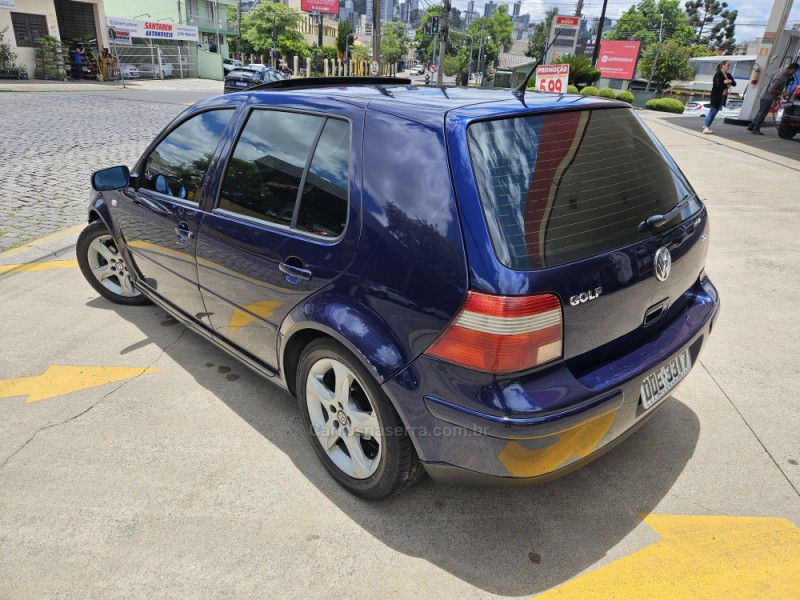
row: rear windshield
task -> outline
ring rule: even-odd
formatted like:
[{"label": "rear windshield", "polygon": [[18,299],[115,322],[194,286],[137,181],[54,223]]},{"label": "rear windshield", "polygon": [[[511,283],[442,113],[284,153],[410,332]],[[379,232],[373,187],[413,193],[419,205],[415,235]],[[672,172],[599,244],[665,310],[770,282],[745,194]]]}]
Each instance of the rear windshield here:
[{"label": "rear windshield", "polygon": [[230,76],[246,79],[250,79],[254,77],[258,72],[253,70],[247,69],[234,69],[230,72]]},{"label": "rear windshield", "polygon": [[[652,233],[639,231],[638,225],[649,216],[667,213],[689,194],[679,175],[671,168],[656,142],[629,109],[604,109],[528,116],[474,123],[468,129],[469,146],[478,189],[496,253],[503,265],[516,270],[532,270],[561,265],[616,249],[648,237]],[[700,205],[693,201],[691,209]]]}]

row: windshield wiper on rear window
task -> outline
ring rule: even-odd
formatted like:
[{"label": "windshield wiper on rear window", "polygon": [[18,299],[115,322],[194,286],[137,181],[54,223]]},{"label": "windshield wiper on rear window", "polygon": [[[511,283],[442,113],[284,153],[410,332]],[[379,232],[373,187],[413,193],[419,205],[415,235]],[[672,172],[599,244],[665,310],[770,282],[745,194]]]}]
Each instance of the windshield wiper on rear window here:
[{"label": "windshield wiper on rear window", "polygon": [[680,215],[682,211],[687,205],[690,194],[688,194],[671,210],[665,214],[655,214],[647,218],[638,225],[638,230],[641,232],[645,232],[649,230],[654,232],[659,230],[665,225]]}]

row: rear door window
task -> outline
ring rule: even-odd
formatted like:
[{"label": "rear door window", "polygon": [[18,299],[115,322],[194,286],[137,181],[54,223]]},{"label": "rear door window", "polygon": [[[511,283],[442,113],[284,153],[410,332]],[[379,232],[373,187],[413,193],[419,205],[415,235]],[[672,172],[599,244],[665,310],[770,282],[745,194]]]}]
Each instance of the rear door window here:
[{"label": "rear door window", "polygon": [[[639,226],[647,217],[668,212],[689,195],[688,187],[668,163],[655,141],[630,111],[623,108],[535,115],[474,123],[468,129],[469,147],[478,190],[497,256],[504,265],[515,270],[533,270],[561,265],[599,254],[634,243],[651,235],[649,230],[641,231]],[[691,199],[690,213],[699,209],[701,204]]]}]

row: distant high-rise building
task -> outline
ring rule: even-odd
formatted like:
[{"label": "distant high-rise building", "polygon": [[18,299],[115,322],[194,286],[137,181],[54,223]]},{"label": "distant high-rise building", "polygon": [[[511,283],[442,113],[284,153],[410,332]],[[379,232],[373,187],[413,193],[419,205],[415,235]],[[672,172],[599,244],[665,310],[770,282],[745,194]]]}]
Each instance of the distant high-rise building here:
[{"label": "distant high-rise building", "polygon": [[366,21],[364,29],[364,34],[372,36],[373,18],[373,2],[369,0],[366,3]]},{"label": "distant high-rise building", "polygon": [[519,18],[521,10],[521,1],[518,1],[513,4],[513,8],[512,17],[516,20]]},{"label": "distant high-rise building", "polygon": [[[381,5],[381,23],[385,24],[392,21],[394,16],[395,0],[382,0]],[[368,5],[371,0],[367,0]]]},{"label": "distant high-rise building", "polygon": [[496,3],[492,1],[488,1],[484,6],[484,10],[483,17],[486,18],[490,18],[494,13],[497,7]]},{"label": "distant high-rise building", "polygon": [[472,14],[474,10],[474,0],[470,0],[467,4],[466,10],[464,14],[464,19],[465,27],[469,27],[472,21]]}]

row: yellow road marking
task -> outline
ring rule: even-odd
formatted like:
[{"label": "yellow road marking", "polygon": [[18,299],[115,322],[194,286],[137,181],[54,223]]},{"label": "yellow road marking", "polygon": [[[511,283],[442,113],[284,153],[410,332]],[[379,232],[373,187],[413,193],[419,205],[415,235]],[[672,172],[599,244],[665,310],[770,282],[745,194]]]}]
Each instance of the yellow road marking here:
[{"label": "yellow road marking", "polygon": [[7,265],[0,265],[0,274],[9,273],[15,273],[33,271],[41,271],[45,270],[69,268],[77,267],[78,263],[76,259],[70,259],[66,260],[59,260]]},{"label": "yellow road marking", "polygon": [[232,312],[230,323],[229,332],[233,333],[240,328],[255,320],[253,314],[265,319],[273,315],[275,309],[283,304],[283,302],[266,300],[243,306],[249,313],[237,309]]},{"label": "yellow road marking", "polygon": [[663,539],[628,556],[537,596],[537,600],[550,600],[558,598],[590,598],[594,600],[628,598],[667,598],[674,600],[741,598],[800,598],[800,529],[788,520],[776,518],[668,515],[644,515],[644,521]]},{"label": "yellow road marking", "polygon": [[28,396],[26,402],[31,403],[85,389],[136,377],[145,374],[159,371],[162,369],[154,368],[94,367],[52,365],[42,375],[0,380],[0,398],[8,398],[18,396]]},{"label": "yellow road marking", "polygon": [[499,455],[500,461],[513,476],[520,477],[533,477],[554,471],[573,457],[583,458],[592,452],[609,430],[616,416],[616,412],[611,412],[577,427],[553,436],[555,442],[545,448],[531,449],[525,448],[516,442],[510,442]]}]

